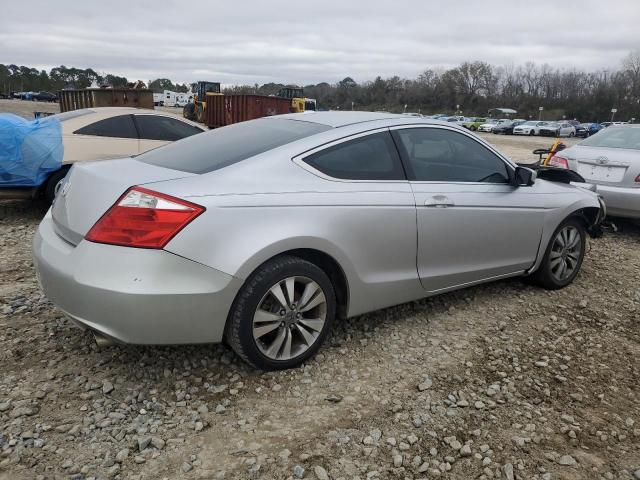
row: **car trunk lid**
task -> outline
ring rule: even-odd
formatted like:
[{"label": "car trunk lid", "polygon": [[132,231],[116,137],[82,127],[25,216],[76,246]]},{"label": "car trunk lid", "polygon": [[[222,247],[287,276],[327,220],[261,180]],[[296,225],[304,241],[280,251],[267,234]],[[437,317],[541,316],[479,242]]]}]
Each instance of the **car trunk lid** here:
[{"label": "car trunk lid", "polygon": [[638,151],[625,149],[618,149],[583,146],[575,146],[567,154],[569,162],[575,162],[577,172],[585,178],[590,183],[628,187],[639,187],[635,180],[640,172],[640,161],[638,157]]},{"label": "car trunk lid", "polygon": [[52,216],[56,233],[73,245],[77,245],[100,217],[112,206],[129,187],[176,179],[195,175],[188,173],[174,170],[139,162],[130,158],[116,160],[76,163],[58,187],[58,191],[52,207]]}]

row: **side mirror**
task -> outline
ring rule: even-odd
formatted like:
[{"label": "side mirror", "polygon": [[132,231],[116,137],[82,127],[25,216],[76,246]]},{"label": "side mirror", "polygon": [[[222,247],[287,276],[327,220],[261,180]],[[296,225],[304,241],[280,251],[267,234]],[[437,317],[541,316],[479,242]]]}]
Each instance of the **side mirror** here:
[{"label": "side mirror", "polygon": [[537,173],[533,170],[529,168],[517,166],[515,171],[514,186],[530,186],[534,184],[537,176]]}]

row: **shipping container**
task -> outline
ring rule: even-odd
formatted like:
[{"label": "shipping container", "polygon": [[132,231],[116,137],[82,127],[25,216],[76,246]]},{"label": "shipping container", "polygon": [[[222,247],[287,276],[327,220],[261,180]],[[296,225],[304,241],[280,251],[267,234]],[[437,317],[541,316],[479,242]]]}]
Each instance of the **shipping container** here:
[{"label": "shipping container", "polygon": [[263,117],[289,113],[290,109],[291,101],[287,99],[277,97],[254,95],[207,95],[206,99],[205,122],[209,128],[216,128],[231,124]]},{"label": "shipping container", "polygon": [[102,107],[129,107],[154,109],[154,99],[152,90],[130,89],[84,89],[82,90],[63,90],[58,93],[60,107],[60,111],[63,112],[85,108]]}]

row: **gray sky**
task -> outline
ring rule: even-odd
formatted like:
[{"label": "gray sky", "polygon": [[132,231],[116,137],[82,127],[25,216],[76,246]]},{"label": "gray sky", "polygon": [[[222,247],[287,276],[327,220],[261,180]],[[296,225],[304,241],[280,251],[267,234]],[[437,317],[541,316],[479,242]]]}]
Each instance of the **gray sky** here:
[{"label": "gray sky", "polygon": [[454,66],[465,60],[482,60],[496,65],[519,64],[531,61],[567,68],[594,69],[619,67],[621,59],[632,50],[640,47],[640,0],[537,0],[533,1],[509,0],[393,0],[251,1],[108,0],[43,0],[4,3],[0,17],[0,63],[12,63],[48,69],[63,64],[126,76],[131,80],[165,77],[182,82],[206,80],[245,84],[272,82],[308,84],[322,81],[335,82],[349,75],[358,81],[395,75],[413,78],[426,68]]}]

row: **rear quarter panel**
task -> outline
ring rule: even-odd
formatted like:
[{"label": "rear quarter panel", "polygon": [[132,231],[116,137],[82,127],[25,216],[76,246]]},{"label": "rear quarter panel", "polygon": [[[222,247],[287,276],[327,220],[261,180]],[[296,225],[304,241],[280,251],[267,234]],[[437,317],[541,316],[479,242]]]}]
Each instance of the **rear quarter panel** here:
[{"label": "rear quarter panel", "polygon": [[[206,212],[189,225],[166,246],[168,250],[244,280],[265,261],[289,250],[305,248],[318,250],[331,256],[341,267],[347,279],[349,291],[349,316],[419,298],[425,295],[417,276],[416,261],[417,238],[415,202],[408,182],[346,182],[325,180],[315,176],[286,159],[279,166],[272,163],[254,164],[249,178],[244,168],[227,167],[222,175],[203,176],[189,180],[196,191],[208,177],[209,191],[228,188],[230,183],[236,183],[235,190],[259,191],[262,185],[262,193],[234,193],[184,197],[207,208]],[[167,193],[175,189],[179,182],[170,182]],[[271,180],[278,177],[276,192]],[[162,191],[163,184],[157,184],[158,189]]]}]

